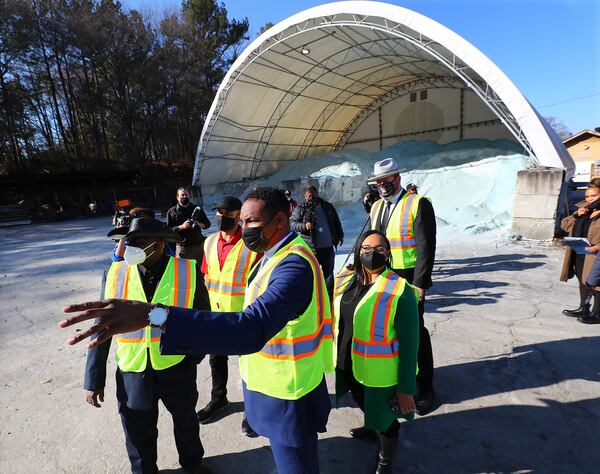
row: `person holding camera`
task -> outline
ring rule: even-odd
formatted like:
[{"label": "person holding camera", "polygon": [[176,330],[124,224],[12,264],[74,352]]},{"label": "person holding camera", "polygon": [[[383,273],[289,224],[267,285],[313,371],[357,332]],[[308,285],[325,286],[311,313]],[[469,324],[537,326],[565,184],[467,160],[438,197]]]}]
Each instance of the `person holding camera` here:
[{"label": "person holding camera", "polygon": [[393,460],[398,438],[399,423],[397,418],[413,419],[416,407],[413,397],[416,387],[417,356],[419,341],[418,291],[390,269],[390,242],[381,231],[369,230],[360,236],[354,252],[354,264],[344,269],[336,278],[333,305],[333,316],[336,365],[336,397],[338,401],[348,390],[364,414],[364,426],[375,431],[379,444],[377,474],[391,473]]},{"label": "person holding camera", "polygon": [[304,202],[297,206],[290,219],[291,229],[302,235],[313,251],[322,269],[326,281],[331,281],[334,268],[335,249],[343,244],[344,232],[339,217],[335,208],[332,204],[319,197],[318,192],[315,186],[307,186],[304,191]]},{"label": "person holding camera", "polygon": [[171,228],[180,234],[183,240],[176,247],[176,254],[177,258],[202,260],[204,252],[203,248],[204,240],[202,230],[210,228],[210,222],[204,210],[190,201],[189,191],[186,188],[182,187],[177,190],[177,204],[168,210],[167,215],[167,227]]},{"label": "person holding camera", "polygon": [[[561,221],[561,228],[568,233],[570,237],[578,237],[587,238],[592,245],[585,248],[588,254],[576,254],[571,247],[567,246],[561,274],[560,281],[566,281],[576,275],[579,282],[580,303],[578,308],[573,310],[562,310],[563,314],[570,317],[576,317],[580,322],[589,323],[600,323],[600,295],[585,284],[596,259],[597,254],[600,249],[600,188],[597,183],[590,183],[585,192],[585,200],[576,204],[578,208],[572,215],[568,216]],[[590,312],[591,295],[594,295],[593,308]]]}]

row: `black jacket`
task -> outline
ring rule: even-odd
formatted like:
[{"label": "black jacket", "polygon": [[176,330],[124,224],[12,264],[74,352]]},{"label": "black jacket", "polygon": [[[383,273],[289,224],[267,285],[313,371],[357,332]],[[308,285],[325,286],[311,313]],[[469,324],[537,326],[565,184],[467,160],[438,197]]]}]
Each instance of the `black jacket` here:
[{"label": "black jacket", "polygon": [[[427,289],[432,286],[432,280],[431,276],[435,259],[436,243],[436,223],[434,210],[430,201],[425,198],[420,199],[415,220],[413,224],[413,232],[415,237],[417,252],[417,257],[414,270],[414,275],[410,283],[420,288]],[[400,198],[401,200],[407,190],[403,190]],[[378,230],[386,231],[377,227]],[[366,211],[368,206],[365,206]]]},{"label": "black jacket", "polygon": [[[305,224],[308,218],[309,206],[307,202],[303,202],[296,207],[290,219],[290,223],[291,229],[305,237],[309,246],[314,247],[314,239],[316,230],[308,231]],[[318,197],[319,202],[325,213],[331,233],[333,246],[337,248],[343,240],[344,234],[340,220],[336,210],[332,204]]]},{"label": "black jacket", "polygon": [[[187,207],[182,207],[178,204],[169,209],[167,213],[167,227],[173,228],[178,226],[190,219],[197,206],[191,202]],[[202,230],[197,225],[192,228],[187,230],[177,231],[183,239],[181,246],[203,244],[203,237]],[[197,223],[204,224],[207,230],[210,226],[210,222],[203,209],[201,207]]]}]

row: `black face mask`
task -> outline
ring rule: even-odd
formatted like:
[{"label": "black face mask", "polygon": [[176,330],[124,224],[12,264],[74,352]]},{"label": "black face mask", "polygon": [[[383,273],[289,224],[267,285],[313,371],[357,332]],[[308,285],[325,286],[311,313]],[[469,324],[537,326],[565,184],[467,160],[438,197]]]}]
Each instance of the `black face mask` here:
[{"label": "black face mask", "polygon": [[190,201],[189,197],[185,197],[180,199],[180,204],[184,206],[188,205]]},{"label": "black face mask", "polygon": [[257,253],[261,253],[265,252],[269,245],[270,241],[274,234],[268,239],[264,237],[263,231],[266,226],[274,219],[276,215],[275,215],[262,227],[247,227],[242,229],[242,239],[245,245],[248,249]]},{"label": "black face mask", "polygon": [[362,265],[366,268],[370,270],[378,269],[382,267],[386,264],[386,257],[383,255],[373,250],[373,251],[362,253],[360,256],[360,261]]},{"label": "black face mask", "polygon": [[216,224],[218,229],[226,232],[230,230],[235,226],[236,220],[236,219],[229,217],[225,216],[217,215],[215,221],[216,219]]},{"label": "black face mask", "polygon": [[391,196],[395,193],[395,179],[394,181],[381,184],[382,185],[377,185],[377,188],[379,193],[381,197],[385,198]]}]

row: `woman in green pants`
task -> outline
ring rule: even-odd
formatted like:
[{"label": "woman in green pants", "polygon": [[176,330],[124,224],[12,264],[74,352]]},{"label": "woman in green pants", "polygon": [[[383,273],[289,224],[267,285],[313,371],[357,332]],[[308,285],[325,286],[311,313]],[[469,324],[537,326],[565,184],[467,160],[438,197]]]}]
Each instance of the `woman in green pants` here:
[{"label": "woman in green pants", "polygon": [[370,230],[360,236],[354,255],[354,265],[346,267],[337,277],[334,295],[334,332],[336,363],[336,395],[338,400],[349,391],[365,415],[365,428],[375,430],[379,443],[377,474],[391,473],[393,457],[398,437],[399,423],[397,418],[413,419],[415,408],[414,397],[416,382],[417,358],[419,338],[418,295],[413,287],[391,270],[390,243],[380,231]]}]

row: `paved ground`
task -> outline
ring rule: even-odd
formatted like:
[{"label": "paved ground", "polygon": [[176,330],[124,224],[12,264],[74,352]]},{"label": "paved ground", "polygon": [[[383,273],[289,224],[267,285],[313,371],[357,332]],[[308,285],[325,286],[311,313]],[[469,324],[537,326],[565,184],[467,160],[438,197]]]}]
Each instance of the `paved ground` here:
[{"label": "paved ground", "polygon": [[[442,405],[433,414],[402,425],[396,472],[461,473],[490,472],[600,472],[600,327],[584,325],[560,315],[560,309],[577,305],[577,290],[574,282],[558,283],[562,250],[538,243],[499,243],[488,237],[451,243],[442,238],[435,270],[435,287],[429,296],[427,322],[431,330],[436,362],[436,385]],[[66,346],[68,331],[57,329],[63,305],[96,297],[111,245],[103,236],[110,224],[107,218],[0,230],[0,300],[5,311],[0,320],[0,473],[58,472],[120,473],[128,471],[123,436],[116,411],[113,376],[108,379],[106,403],[98,410],[84,403],[82,385],[86,348]],[[237,357],[230,360],[230,409],[218,422],[201,428],[207,463],[216,473],[270,473],[275,471],[266,438],[246,439],[239,433],[242,407],[241,391],[237,374]],[[361,412],[349,405],[332,412],[327,432],[319,439],[322,473],[365,473],[373,471],[375,445],[350,439],[348,429],[361,423]],[[170,418],[162,409],[159,424],[159,466],[163,472],[179,472]],[[208,400],[210,383],[208,365],[205,361],[199,366],[199,409]],[[111,359],[109,373],[114,373],[115,364]]]}]

